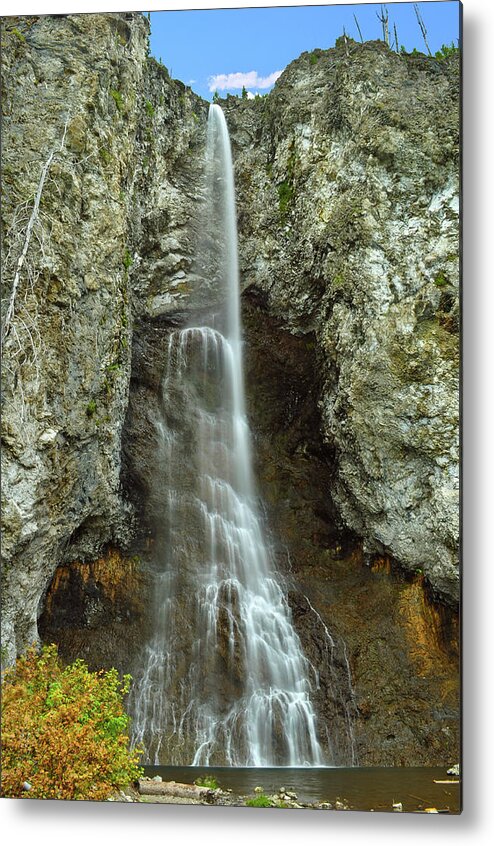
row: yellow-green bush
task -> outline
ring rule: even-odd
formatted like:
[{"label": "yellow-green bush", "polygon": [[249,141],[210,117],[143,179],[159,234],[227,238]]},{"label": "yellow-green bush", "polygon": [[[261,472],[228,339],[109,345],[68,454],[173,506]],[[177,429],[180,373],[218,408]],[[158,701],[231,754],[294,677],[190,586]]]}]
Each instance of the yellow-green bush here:
[{"label": "yellow-green bush", "polygon": [[[56,646],[44,646],[40,653],[33,647],[17,661],[15,667],[6,670],[2,684],[2,719],[1,724],[2,758],[1,791],[3,796],[16,797],[103,800],[115,789],[124,786],[140,776],[141,770],[137,765],[138,751],[130,751],[127,731],[129,719],[124,710],[123,699],[129,688],[130,676],[125,676],[121,682],[116,670],[90,672],[82,659],[64,667],[58,655]],[[26,780],[32,786],[28,793],[22,789]]]}]

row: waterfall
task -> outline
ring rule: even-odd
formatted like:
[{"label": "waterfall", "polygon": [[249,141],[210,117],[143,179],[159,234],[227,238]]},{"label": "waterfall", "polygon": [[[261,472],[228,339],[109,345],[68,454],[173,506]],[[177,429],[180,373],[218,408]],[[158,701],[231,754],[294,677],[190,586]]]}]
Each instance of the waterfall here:
[{"label": "waterfall", "polygon": [[170,332],[161,399],[162,418],[156,422],[159,440],[156,471],[162,483],[163,521],[154,580],[155,608],[153,630],[132,695],[133,744],[143,746],[147,763],[244,766],[315,766],[324,764],[311,697],[311,670],[291,621],[290,609],[263,529],[252,472],[250,436],[245,410],[235,199],[230,143],[224,115],[220,107],[212,104],[209,112],[206,169],[205,229],[200,250],[201,271],[207,282],[211,305],[198,322]]}]

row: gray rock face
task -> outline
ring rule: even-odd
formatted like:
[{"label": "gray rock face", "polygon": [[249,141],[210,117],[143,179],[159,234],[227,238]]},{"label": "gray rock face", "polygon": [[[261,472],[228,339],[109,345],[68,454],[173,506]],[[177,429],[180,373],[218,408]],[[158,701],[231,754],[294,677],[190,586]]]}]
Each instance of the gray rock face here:
[{"label": "gray rock face", "polygon": [[296,335],[315,331],[318,363],[325,377],[319,400],[324,441],[335,450],[335,473],[332,494],[344,523],[363,538],[369,551],[387,552],[409,570],[422,570],[441,597],[454,601],[458,596],[458,350],[458,102],[458,58],[446,61],[394,54],[381,42],[350,45],[303,55],[286,69],[270,96],[257,102],[228,99],[224,104],[236,155],[242,274],[244,285],[264,293],[268,310]]},{"label": "gray rock face", "polygon": [[134,319],[143,314],[155,315],[180,302],[187,287],[184,269],[190,262],[190,225],[196,183],[194,144],[201,144],[205,120],[193,111],[202,102],[180,83],[171,81],[165,68],[147,57],[148,24],[142,15],[126,14],[5,19],[3,30],[3,119],[4,245],[2,315],[6,321],[16,274],[18,281],[12,318],[5,328],[3,380],[3,642],[7,661],[37,638],[37,620],[46,590],[59,563],[95,559],[109,542],[125,547],[132,534],[132,510],[123,497],[120,484],[121,434],[127,407]]},{"label": "gray rock face", "polygon": [[[125,550],[135,533],[135,512],[121,483],[132,484],[132,474],[121,475],[122,431],[135,432],[135,448],[145,456],[146,416],[157,390],[142,377],[158,365],[139,369],[139,349],[145,354],[155,327],[183,320],[201,286],[194,269],[207,105],[147,55],[148,24],[142,15],[122,14],[3,19],[3,199],[4,237],[2,312],[6,319],[3,374],[3,641],[8,661],[34,640],[46,590],[58,564],[94,560],[111,543]],[[269,96],[252,102],[230,98],[222,103],[231,132],[235,163],[243,282],[286,331],[309,338],[320,375],[321,448],[335,459],[332,495],[344,523],[364,538],[369,550],[384,550],[409,569],[422,569],[438,592],[449,600],[457,597],[458,475],[458,349],[457,62],[401,56],[376,43],[305,54],[289,66]]]},{"label": "gray rock face", "polygon": [[3,211],[6,227],[4,275],[6,302],[45,163],[54,152],[41,194],[39,209],[16,297],[15,315],[4,344],[4,418],[3,479],[4,548],[3,637],[11,656],[35,640],[38,605],[58,563],[67,556],[94,554],[98,545],[113,536],[125,537],[125,517],[119,496],[120,435],[127,396],[130,343],[129,275],[126,263],[129,229],[126,191],[135,161],[136,109],[125,111],[139,97],[147,28],[138,22],[132,27],[120,16],[46,17],[5,22],[4,76],[5,80],[3,169],[6,203]]}]

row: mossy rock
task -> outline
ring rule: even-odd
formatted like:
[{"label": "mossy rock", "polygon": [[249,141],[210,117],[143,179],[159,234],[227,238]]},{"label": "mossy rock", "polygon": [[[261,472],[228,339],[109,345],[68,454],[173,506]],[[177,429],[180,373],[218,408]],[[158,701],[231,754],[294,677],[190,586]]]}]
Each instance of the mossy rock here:
[{"label": "mossy rock", "polygon": [[365,218],[365,214],[362,204],[362,197],[358,196],[352,192],[348,192],[337,199],[332,206],[326,226],[326,232],[327,238],[332,247],[339,250],[357,245],[361,248],[369,243],[369,234]]}]

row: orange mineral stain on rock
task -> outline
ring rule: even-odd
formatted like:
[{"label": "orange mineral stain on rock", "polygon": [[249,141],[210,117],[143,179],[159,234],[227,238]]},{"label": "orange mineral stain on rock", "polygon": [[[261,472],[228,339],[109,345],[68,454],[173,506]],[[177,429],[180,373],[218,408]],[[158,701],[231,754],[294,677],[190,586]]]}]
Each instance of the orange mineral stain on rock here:
[{"label": "orange mineral stain on rock", "polygon": [[108,669],[115,666],[122,674],[132,672],[143,641],[149,635],[145,610],[149,605],[150,597],[144,569],[138,558],[127,557],[115,548],[108,548],[102,556],[90,562],[75,561],[58,567],[50,584],[38,622],[38,630],[43,643],[57,643],[61,659],[69,663],[79,657],[85,660],[91,669]]},{"label": "orange mineral stain on rock", "polygon": [[45,607],[45,612],[50,615],[57,600],[57,595],[66,588],[72,575],[76,572],[83,584],[87,585],[90,581],[98,585],[112,604],[123,601],[130,603],[135,606],[140,594],[141,577],[138,568],[138,562],[136,558],[128,558],[115,549],[111,548],[101,557],[91,562],[82,562],[76,561],[69,564],[58,566],[46,596]]},{"label": "orange mineral stain on rock", "polygon": [[370,566],[371,572],[376,573],[385,573],[390,576],[392,570],[390,557],[386,556],[376,556],[373,560]]},{"label": "orange mineral stain on rock", "polygon": [[441,699],[458,697],[458,676],[451,671],[458,663],[458,619],[457,615],[430,599],[422,575],[410,582],[403,584],[398,603],[397,615],[406,634],[410,657],[415,664],[419,675],[437,677],[440,684]]}]

